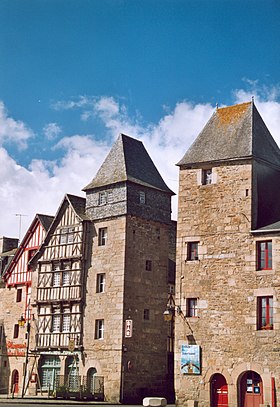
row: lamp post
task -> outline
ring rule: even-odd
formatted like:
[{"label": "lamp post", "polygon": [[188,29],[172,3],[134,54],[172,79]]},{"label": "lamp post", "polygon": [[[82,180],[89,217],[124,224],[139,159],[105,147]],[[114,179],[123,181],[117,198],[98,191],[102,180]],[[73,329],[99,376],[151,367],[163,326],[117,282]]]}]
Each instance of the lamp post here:
[{"label": "lamp post", "polygon": [[[23,378],[22,393],[21,397],[23,398],[25,394],[25,388],[27,372],[28,358],[29,349],[30,335],[30,324],[29,320],[27,320],[26,331],[26,340],[27,338],[26,351],[25,360]],[[24,328],[26,323],[26,319],[22,316],[21,317],[18,321],[18,326]]]}]

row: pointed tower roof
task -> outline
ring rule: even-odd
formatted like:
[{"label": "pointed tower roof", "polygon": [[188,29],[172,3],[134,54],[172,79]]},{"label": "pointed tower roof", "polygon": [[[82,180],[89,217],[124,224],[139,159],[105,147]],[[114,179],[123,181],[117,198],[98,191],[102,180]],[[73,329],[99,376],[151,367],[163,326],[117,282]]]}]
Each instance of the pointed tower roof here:
[{"label": "pointed tower roof", "polygon": [[120,182],[130,181],[134,183],[153,188],[166,192],[173,195],[174,194],[165,183],[141,141],[135,139],[121,133],[93,180],[82,190],[86,191]]},{"label": "pointed tower roof", "polygon": [[217,109],[182,159],[177,165],[180,166],[186,166],[194,164],[253,158],[261,160],[275,165],[280,166],[280,151],[253,102],[250,102]]}]

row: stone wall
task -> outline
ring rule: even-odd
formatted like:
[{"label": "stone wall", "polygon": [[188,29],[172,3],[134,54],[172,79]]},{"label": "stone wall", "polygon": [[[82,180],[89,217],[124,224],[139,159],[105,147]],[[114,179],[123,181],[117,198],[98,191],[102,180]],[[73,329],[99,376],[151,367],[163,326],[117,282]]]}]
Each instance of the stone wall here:
[{"label": "stone wall", "polygon": [[[175,387],[178,405],[187,406],[189,402],[194,401],[200,406],[210,406],[210,384],[212,376],[216,373],[222,373],[227,380],[229,395],[229,407],[238,406],[238,383],[243,372],[253,370],[262,376],[265,403],[271,403],[271,377],[275,378],[277,384],[280,379],[280,370],[278,362],[279,349],[277,344],[280,338],[279,331],[280,313],[278,300],[279,292],[279,238],[273,235],[273,270],[263,271],[256,271],[256,240],[269,237],[260,236],[256,238],[251,232],[252,204],[252,168],[250,164],[244,165],[226,165],[213,168],[215,183],[208,185],[198,185],[199,169],[180,170],[179,210],[177,244],[177,291],[176,300],[184,313],[176,318]],[[198,344],[201,348],[201,375],[182,374],[180,369],[181,359],[181,348],[182,344]],[[274,305],[274,329],[270,331],[257,331],[257,296],[273,295]],[[186,317],[186,302],[188,298],[197,298],[198,317]],[[198,242],[198,260],[187,260],[187,251],[189,242]]]}]

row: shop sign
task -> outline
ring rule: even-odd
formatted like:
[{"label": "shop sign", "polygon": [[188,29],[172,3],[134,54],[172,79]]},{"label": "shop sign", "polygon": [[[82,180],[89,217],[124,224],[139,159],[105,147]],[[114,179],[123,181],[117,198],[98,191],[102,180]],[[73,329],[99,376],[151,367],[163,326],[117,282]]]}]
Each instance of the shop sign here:
[{"label": "shop sign", "polygon": [[189,374],[196,375],[201,374],[201,350],[199,345],[189,345],[185,344],[187,345],[182,345],[181,352],[181,373],[185,374]]},{"label": "shop sign", "polygon": [[125,321],[125,338],[129,338],[132,337],[132,333],[133,321],[130,319],[129,319]]}]

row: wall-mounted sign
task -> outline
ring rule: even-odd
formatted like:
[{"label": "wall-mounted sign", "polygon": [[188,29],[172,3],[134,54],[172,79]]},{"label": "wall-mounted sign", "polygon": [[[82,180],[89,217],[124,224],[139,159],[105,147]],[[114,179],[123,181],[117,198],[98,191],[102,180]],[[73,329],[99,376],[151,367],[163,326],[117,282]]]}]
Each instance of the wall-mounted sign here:
[{"label": "wall-mounted sign", "polygon": [[133,321],[130,319],[129,319],[125,321],[125,338],[129,338],[132,337],[132,333]]},{"label": "wall-mounted sign", "polygon": [[181,373],[186,374],[201,374],[201,363],[200,346],[198,345],[182,345],[181,352]]}]

